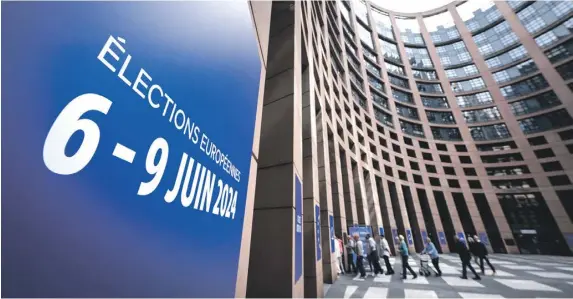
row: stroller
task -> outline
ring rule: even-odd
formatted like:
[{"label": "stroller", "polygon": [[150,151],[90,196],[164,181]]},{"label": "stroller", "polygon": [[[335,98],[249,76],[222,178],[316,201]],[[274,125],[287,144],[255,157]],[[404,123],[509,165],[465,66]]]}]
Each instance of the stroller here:
[{"label": "stroller", "polygon": [[421,254],[419,255],[420,259],[420,265],[419,274],[423,276],[427,277],[431,275],[431,269],[429,265],[429,261],[430,259],[428,254]]}]

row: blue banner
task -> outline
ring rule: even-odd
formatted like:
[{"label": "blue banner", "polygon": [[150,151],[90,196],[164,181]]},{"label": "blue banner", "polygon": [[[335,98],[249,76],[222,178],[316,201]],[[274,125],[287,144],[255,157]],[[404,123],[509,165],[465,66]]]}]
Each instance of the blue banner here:
[{"label": "blue banner", "polygon": [[480,241],[487,246],[491,245],[489,244],[489,240],[487,235],[488,234],[484,232],[480,232],[479,235]]},{"label": "blue banner", "polygon": [[[425,244],[428,237],[427,232],[425,230],[421,230],[422,243],[423,242]],[[433,239],[432,241],[434,241]]]},{"label": "blue banner", "polygon": [[457,235],[459,239],[465,242],[467,242],[467,240],[465,238],[465,234],[462,232],[457,232]]},{"label": "blue banner", "polygon": [[383,227],[379,227],[379,234],[380,236],[384,236],[384,228]]},{"label": "blue banner", "polygon": [[295,173],[295,220],[296,224],[295,235],[295,272],[294,270],[295,278],[295,283],[301,278],[303,270],[303,235],[302,231],[303,223],[303,212],[302,185],[299,178]]},{"label": "blue banner", "polygon": [[334,217],[333,215],[329,215],[329,225],[330,241],[331,253],[334,253],[335,251],[336,241],[335,237],[334,224]]},{"label": "blue banner", "polygon": [[439,243],[442,245],[447,245],[447,240],[444,232],[440,231],[438,233]]},{"label": "blue banner", "polygon": [[366,235],[372,235],[372,228],[369,226],[353,226],[348,228],[349,232],[349,233],[352,237],[356,232],[359,236],[359,237],[361,241],[362,239],[363,243],[364,252],[368,252],[367,249]]},{"label": "blue banner", "polygon": [[261,66],[258,46],[248,1],[216,2],[154,2],[39,1],[2,3],[2,195],[2,296],[10,297],[234,297],[236,285],[254,136]]},{"label": "blue banner", "polygon": [[564,233],[564,236],[567,243],[570,249],[573,251],[573,234],[571,233]]},{"label": "blue banner", "polygon": [[398,236],[398,230],[396,228],[392,228],[392,234],[394,242],[397,243],[398,241],[397,242]]},{"label": "blue banner", "polygon": [[316,225],[315,230],[316,228],[316,251],[317,261],[321,260],[322,256],[321,241],[321,231],[320,212],[320,207],[319,205],[315,205],[315,213]]},{"label": "blue banner", "polygon": [[412,245],[413,243],[413,238],[412,233],[410,229],[407,229],[406,232],[408,245]]}]

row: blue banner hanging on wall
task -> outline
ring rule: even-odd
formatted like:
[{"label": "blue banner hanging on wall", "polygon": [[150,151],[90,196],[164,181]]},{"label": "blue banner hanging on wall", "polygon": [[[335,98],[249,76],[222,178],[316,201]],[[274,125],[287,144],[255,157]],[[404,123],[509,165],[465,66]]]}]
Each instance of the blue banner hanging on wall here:
[{"label": "blue banner hanging on wall", "polygon": [[366,253],[367,251],[368,253],[367,248],[366,235],[372,235],[372,228],[369,226],[353,226],[348,228],[349,232],[349,233],[352,237],[355,233],[359,235],[360,240],[364,241],[363,242],[363,247]]},{"label": "blue banner hanging on wall", "polygon": [[316,228],[315,226],[316,234],[316,251],[317,261],[321,260],[322,256],[321,239],[321,232],[320,211],[320,207],[319,205],[315,205],[315,212]]},{"label": "blue banner hanging on wall", "polygon": [[333,215],[329,215],[329,225],[330,241],[331,253],[334,253],[335,251],[336,241],[335,237],[334,224],[334,217]]},{"label": "blue banner hanging on wall", "polygon": [[296,174],[295,176],[295,219],[296,223],[295,230],[295,283],[302,277],[303,267],[303,235],[302,231],[303,227],[303,213],[302,184],[298,176]]},{"label": "blue banner hanging on wall", "polygon": [[261,66],[257,41],[247,1],[217,2],[67,2],[3,2],[2,9],[2,104],[2,210],[2,296],[14,297],[234,297],[236,285],[255,123]]},{"label": "blue banner hanging on wall", "polygon": [[428,237],[427,232],[425,230],[421,230],[422,243],[423,242],[425,244]]},{"label": "blue banner hanging on wall", "polygon": [[484,232],[480,232],[479,235],[480,241],[487,246],[491,245],[489,244],[489,240],[487,235],[488,234]]},{"label": "blue banner hanging on wall", "polygon": [[438,233],[439,243],[442,245],[447,245],[447,240],[444,232],[440,231]]},{"label": "blue banner hanging on wall", "polygon": [[408,245],[413,245],[413,238],[412,233],[410,229],[407,229],[406,232]]}]

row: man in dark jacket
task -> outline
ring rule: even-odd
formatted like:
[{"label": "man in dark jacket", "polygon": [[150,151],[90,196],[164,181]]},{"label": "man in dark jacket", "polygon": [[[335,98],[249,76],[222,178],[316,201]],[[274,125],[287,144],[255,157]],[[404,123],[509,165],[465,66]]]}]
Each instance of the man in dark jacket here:
[{"label": "man in dark jacket", "polygon": [[485,275],[484,266],[484,259],[493,272],[493,274],[497,273],[494,267],[489,260],[487,256],[488,256],[488,252],[487,248],[485,244],[481,242],[477,235],[475,236],[474,237],[475,243],[477,256],[479,257],[480,263],[480,267],[482,275]]},{"label": "man in dark jacket", "polygon": [[455,247],[458,254],[461,260],[462,264],[462,274],[461,278],[463,279],[467,279],[467,267],[471,270],[474,275],[473,279],[476,280],[481,280],[481,278],[474,269],[471,264],[471,255],[464,241],[462,240],[457,236],[455,236],[455,243],[456,241]]}]

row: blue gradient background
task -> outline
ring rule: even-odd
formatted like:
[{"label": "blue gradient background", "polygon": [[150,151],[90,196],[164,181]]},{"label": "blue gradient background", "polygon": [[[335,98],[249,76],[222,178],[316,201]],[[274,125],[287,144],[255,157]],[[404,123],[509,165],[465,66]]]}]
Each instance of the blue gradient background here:
[{"label": "blue gradient background", "polygon": [[[222,2],[14,2],[2,3],[2,270],[2,297],[234,297],[254,128],[261,65],[248,4],[244,1]],[[45,167],[42,156],[43,144],[51,125],[60,112],[74,97],[85,93],[98,93],[113,101],[109,114],[87,113],[84,117],[94,120],[100,127],[101,137],[97,152],[88,166],[78,173],[68,176],[55,175]],[[213,162],[161,115],[162,109],[153,109],[96,58],[110,35],[127,39],[127,52],[133,56],[126,75],[133,83],[140,68],[144,68],[150,75],[228,156],[242,172],[240,184]],[[164,192],[173,186],[183,151],[188,153],[239,191],[235,220],[182,207],[179,196],[171,205],[163,201]],[[144,167],[149,146],[156,137],[164,137],[171,147],[165,174],[158,188],[149,196],[137,196],[139,182],[151,180]],[[117,142],[137,151],[133,165],[111,156]],[[67,149],[71,155],[81,142],[82,134],[74,134]]]}]

